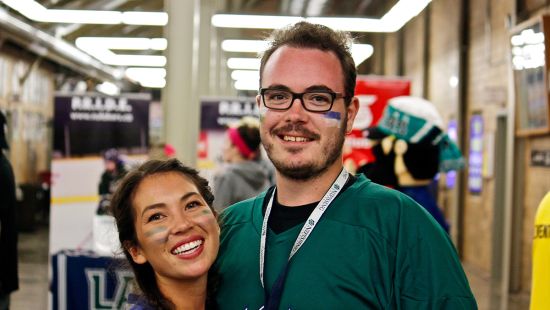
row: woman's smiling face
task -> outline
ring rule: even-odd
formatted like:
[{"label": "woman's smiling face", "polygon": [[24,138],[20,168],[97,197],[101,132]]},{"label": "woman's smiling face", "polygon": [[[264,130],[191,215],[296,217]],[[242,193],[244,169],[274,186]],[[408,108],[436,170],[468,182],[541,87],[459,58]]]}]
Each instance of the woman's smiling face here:
[{"label": "woman's smiling face", "polygon": [[206,276],[218,253],[220,231],[215,215],[199,192],[195,184],[181,173],[175,172],[164,172],[149,176],[142,180],[135,192],[132,199],[132,204],[135,217],[135,228],[138,244],[128,249],[134,261],[139,264],[149,262],[155,271],[158,282],[200,279]]}]

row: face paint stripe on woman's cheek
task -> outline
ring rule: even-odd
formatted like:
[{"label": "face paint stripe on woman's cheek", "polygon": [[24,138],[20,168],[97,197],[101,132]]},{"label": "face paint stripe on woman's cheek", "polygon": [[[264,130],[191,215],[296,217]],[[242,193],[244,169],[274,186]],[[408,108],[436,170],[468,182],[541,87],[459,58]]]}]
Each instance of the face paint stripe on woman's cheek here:
[{"label": "face paint stripe on woman's cheek", "polygon": [[341,113],[339,112],[333,111],[329,111],[324,114],[325,122],[325,124],[329,127],[335,127],[340,128],[341,124]]},{"label": "face paint stripe on woman's cheek", "polygon": [[212,211],[211,213],[210,209],[205,209],[201,211],[196,213],[192,213],[192,217],[195,218],[201,218],[208,215],[212,215]]},{"label": "face paint stripe on woman's cheek", "polygon": [[167,231],[168,233],[168,228],[164,226],[160,226],[152,229],[144,233],[144,236],[148,238],[153,238],[155,242],[162,243],[166,242],[168,236]]}]

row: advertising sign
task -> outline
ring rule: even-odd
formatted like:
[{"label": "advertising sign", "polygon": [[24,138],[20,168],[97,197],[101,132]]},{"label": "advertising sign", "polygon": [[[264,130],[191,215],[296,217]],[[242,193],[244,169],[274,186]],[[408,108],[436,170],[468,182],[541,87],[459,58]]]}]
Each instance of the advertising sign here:
[{"label": "advertising sign", "polygon": [[357,168],[363,165],[374,161],[375,159],[370,150],[371,146],[369,140],[364,137],[363,132],[368,128],[377,124],[389,99],[394,97],[408,95],[410,94],[410,81],[405,79],[374,76],[358,76],[357,79],[355,93],[359,100],[360,107],[354,123],[353,131],[346,138],[344,153],[344,159],[347,168],[353,171]]},{"label": "advertising sign", "polygon": [[145,153],[148,145],[149,117],[149,96],[143,94],[114,97],[96,94],[87,94],[85,95],[59,95],[55,96],[54,119],[54,156],[59,157],[66,157],[88,155],[96,155],[109,148],[125,149],[129,153]]},{"label": "advertising sign", "polygon": [[482,187],[482,179],[483,157],[483,119],[481,115],[472,115],[470,122],[470,139],[468,163],[468,187],[470,192],[476,194],[481,193]]}]

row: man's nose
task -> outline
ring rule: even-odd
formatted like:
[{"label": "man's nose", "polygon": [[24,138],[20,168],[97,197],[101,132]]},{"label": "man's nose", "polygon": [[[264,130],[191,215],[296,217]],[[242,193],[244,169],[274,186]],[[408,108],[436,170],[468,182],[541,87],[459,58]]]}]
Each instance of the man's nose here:
[{"label": "man's nose", "polygon": [[302,121],[306,119],[308,115],[308,111],[304,108],[302,101],[300,97],[293,97],[292,102],[287,114],[290,120],[296,121],[298,120],[302,120]]}]

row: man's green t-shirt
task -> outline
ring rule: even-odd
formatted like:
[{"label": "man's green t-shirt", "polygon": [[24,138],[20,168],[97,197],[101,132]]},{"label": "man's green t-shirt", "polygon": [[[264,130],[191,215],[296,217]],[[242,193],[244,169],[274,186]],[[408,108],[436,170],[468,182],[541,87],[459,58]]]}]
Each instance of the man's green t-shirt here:
[{"label": "man's green t-shirt", "polygon": [[[398,192],[373,183],[361,175],[353,184],[342,192],[328,208],[307,240],[291,260],[281,298],[280,309],[477,309],[476,303],[452,243],[446,234],[425,210],[408,197]],[[222,229],[220,251],[215,267],[220,274],[220,281],[217,293],[217,299],[220,309],[261,309],[265,301],[266,293],[261,285],[259,273],[259,257],[260,235],[263,218],[262,206],[264,199],[270,199],[264,194],[232,206],[223,213],[221,219]],[[278,234],[268,229],[266,253],[265,281],[268,293],[287,262],[288,256],[302,225],[297,226]]]}]

